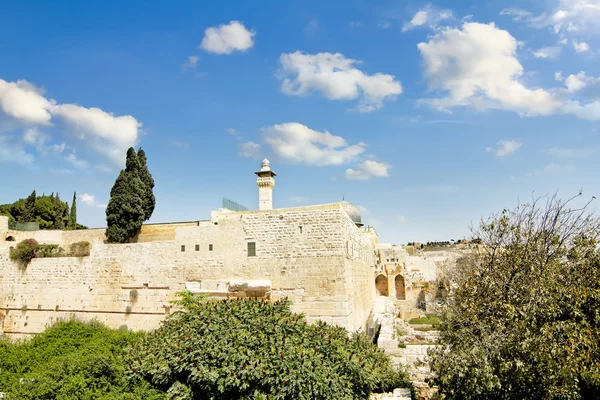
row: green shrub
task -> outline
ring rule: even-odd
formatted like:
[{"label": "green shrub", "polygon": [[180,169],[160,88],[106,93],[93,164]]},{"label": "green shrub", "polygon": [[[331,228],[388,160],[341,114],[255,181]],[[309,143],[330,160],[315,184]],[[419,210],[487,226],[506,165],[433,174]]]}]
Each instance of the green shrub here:
[{"label": "green shrub", "polygon": [[23,265],[27,265],[32,259],[36,257],[36,249],[39,243],[34,239],[27,239],[18,243],[16,247],[10,251],[10,259]]},{"label": "green shrub", "polygon": [[414,325],[439,325],[439,317],[435,316],[428,316],[424,318],[414,318],[408,321],[409,324]]},{"label": "green shrub", "polygon": [[91,245],[89,242],[85,241],[79,241],[81,242],[77,242],[70,245],[70,250],[69,254],[72,256],[76,257],[80,257],[89,256],[90,254],[91,249]]},{"label": "green shrub", "polygon": [[59,245],[55,244],[38,244],[35,249],[35,257],[38,258],[55,257],[59,257],[64,256],[64,250]]},{"label": "green shrub", "polygon": [[129,293],[129,298],[130,302],[134,303],[137,302],[139,295],[139,291],[138,293],[137,289],[131,289]]},{"label": "green shrub", "polygon": [[302,315],[291,313],[289,300],[272,303],[257,299],[216,301],[194,301],[189,293],[182,303],[185,310],[171,314],[163,325],[131,348],[129,356],[131,372],[149,382],[155,387],[172,394],[177,393],[185,399],[318,399],[367,399],[372,392],[388,392],[397,387],[410,387],[406,371],[394,368],[389,358],[382,352],[363,334],[350,335],[345,329],[328,325],[324,323],[308,324]]}]

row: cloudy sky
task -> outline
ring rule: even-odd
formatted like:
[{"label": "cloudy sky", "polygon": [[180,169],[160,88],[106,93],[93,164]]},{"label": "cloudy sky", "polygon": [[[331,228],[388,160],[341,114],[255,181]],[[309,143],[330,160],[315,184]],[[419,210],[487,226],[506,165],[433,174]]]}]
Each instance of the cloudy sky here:
[{"label": "cloudy sky", "polygon": [[441,1],[429,3],[405,1],[274,1],[254,2],[181,1],[172,7],[163,2],[3,2],[0,8],[0,164],[2,180],[0,203],[12,202],[36,189],[38,193],[59,192],[65,200],[79,192],[79,222],[95,227],[105,226],[104,208],[128,146],[143,146],[156,182],[157,207],[152,222],[206,219],[226,196],[255,209],[258,203],[254,172],[266,156],[278,174],[273,203],[278,207],[337,202],[343,198],[360,206],[364,222],[376,226],[381,241],[399,243],[414,240],[447,240],[468,236],[470,224],[491,213],[546,193],[599,195],[600,157],[600,0]]}]

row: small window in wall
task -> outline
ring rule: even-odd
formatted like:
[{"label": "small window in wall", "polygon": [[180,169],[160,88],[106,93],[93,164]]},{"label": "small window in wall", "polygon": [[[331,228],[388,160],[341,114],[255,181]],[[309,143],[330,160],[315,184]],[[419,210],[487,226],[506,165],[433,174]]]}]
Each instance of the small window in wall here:
[{"label": "small window in wall", "polygon": [[213,251],[213,244],[209,244],[209,251]]},{"label": "small window in wall", "polygon": [[303,231],[303,227],[301,226],[299,226],[299,232],[301,235]]},{"label": "small window in wall", "polygon": [[247,256],[250,257],[255,257],[256,255],[256,243],[254,242],[248,242],[247,245]]},{"label": "small window in wall", "polygon": [[181,252],[185,252],[185,245],[181,245]]},{"label": "small window in wall", "polygon": [[200,250],[200,246],[201,245],[197,244],[195,246],[195,251],[199,251]]}]

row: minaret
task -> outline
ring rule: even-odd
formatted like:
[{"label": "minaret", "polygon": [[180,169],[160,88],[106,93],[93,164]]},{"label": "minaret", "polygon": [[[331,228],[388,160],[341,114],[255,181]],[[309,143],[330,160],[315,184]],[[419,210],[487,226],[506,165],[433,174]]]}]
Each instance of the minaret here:
[{"label": "minaret", "polygon": [[269,210],[273,209],[272,193],[275,184],[275,180],[274,178],[276,175],[271,169],[269,161],[265,158],[262,162],[260,171],[254,173],[257,175],[257,185],[259,188],[259,210]]}]

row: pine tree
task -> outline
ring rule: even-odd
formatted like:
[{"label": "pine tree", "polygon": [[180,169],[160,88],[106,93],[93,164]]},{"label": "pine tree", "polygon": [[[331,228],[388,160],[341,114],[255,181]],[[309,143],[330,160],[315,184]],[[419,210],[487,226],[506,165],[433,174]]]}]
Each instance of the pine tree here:
[{"label": "pine tree", "polygon": [[35,210],[36,194],[35,189],[25,201],[25,206],[23,212],[20,216],[18,221],[19,223],[34,222],[35,220]]},{"label": "pine tree", "polygon": [[147,164],[147,158],[144,150],[140,148],[137,153],[140,168],[139,173],[139,177],[144,183],[146,187],[146,193],[144,197],[144,206],[145,220],[150,219],[154,211],[156,202],[155,197],[153,193],[153,189],[155,185],[155,181],[149,171]]},{"label": "pine tree", "polygon": [[68,224],[69,229],[76,229],[77,225],[77,218],[76,197],[76,192],[74,192],[70,212],[70,216]]},{"label": "pine tree", "polygon": [[146,186],[140,177],[140,165],[137,154],[132,147],[127,152],[126,169],[121,171],[111,190],[109,203],[106,210],[107,222],[107,226],[106,235],[109,242],[123,243],[127,242],[138,234],[145,219],[145,214],[144,210],[147,191]]}]

